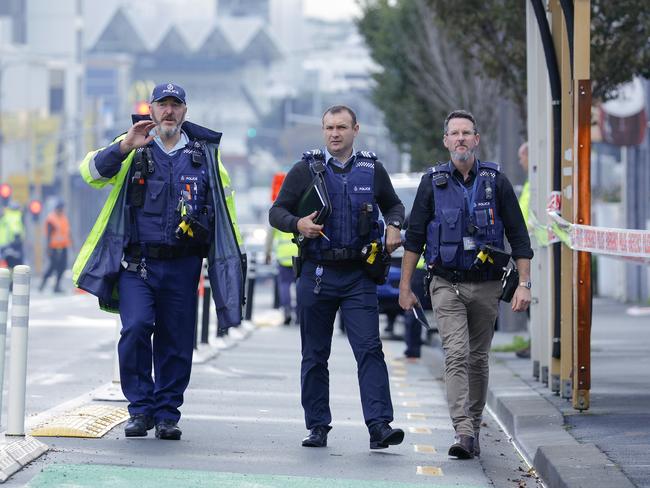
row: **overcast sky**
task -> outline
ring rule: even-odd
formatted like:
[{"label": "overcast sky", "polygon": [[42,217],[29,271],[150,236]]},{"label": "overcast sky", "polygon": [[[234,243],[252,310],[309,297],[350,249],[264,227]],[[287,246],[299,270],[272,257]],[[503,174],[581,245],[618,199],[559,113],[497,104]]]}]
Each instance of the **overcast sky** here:
[{"label": "overcast sky", "polygon": [[360,10],[355,0],[303,0],[304,4],[304,11],[307,16],[319,17],[332,20],[337,19],[348,19],[353,16],[358,16]]}]

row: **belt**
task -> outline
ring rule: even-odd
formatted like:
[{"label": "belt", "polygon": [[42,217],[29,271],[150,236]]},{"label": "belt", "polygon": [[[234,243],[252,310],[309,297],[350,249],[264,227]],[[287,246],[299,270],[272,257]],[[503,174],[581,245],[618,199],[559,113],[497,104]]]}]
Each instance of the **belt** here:
[{"label": "belt", "polygon": [[360,251],[346,248],[340,249],[333,249],[321,251],[320,253],[322,260],[329,261],[349,261],[358,260],[362,257]]},{"label": "belt", "polygon": [[157,245],[146,244],[142,246],[138,244],[130,244],[125,250],[125,255],[132,258],[138,259],[142,257],[148,258],[165,260],[191,256],[203,257],[207,255],[206,249],[202,246],[179,246]]},{"label": "belt", "polygon": [[430,270],[431,274],[441,277],[452,283],[467,282],[475,282],[494,281],[501,280],[503,273],[502,271],[492,270],[488,270],[484,271],[480,270],[459,270],[436,267],[431,267]]}]

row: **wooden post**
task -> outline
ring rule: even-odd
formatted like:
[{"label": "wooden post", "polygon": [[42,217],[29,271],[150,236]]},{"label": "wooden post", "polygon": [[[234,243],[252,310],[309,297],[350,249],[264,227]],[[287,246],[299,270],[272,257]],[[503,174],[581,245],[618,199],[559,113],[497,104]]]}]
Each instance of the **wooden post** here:
[{"label": "wooden post", "polygon": [[[574,114],[575,136],[573,153],[576,155],[575,182],[578,193],[576,205],[576,223],[590,226],[591,204],[590,158],[591,104],[590,57],[590,0],[575,0],[574,5]],[[574,281],[576,289],[575,300],[575,311],[573,323],[574,339],[574,352],[573,357],[574,379],[572,394],[572,402],[575,409],[584,410],[590,407],[590,363],[591,307],[592,296],[591,283],[591,253],[576,252],[576,262],[574,270]]]}]

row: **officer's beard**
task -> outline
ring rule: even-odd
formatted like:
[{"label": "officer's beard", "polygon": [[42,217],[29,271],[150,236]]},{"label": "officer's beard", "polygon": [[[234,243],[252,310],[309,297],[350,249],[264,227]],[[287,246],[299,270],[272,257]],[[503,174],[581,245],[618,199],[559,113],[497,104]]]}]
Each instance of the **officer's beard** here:
[{"label": "officer's beard", "polygon": [[469,161],[474,159],[475,153],[476,152],[475,148],[473,148],[462,153],[455,151],[450,151],[452,161],[453,160],[455,160],[465,162]]},{"label": "officer's beard", "polygon": [[184,117],[175,127],[167,128],[163,128],[161,125],[162,120],[157,120],[153,114],[149,115],[156,124],[156,130],[158,134],[161,138],[168,139],[176,136],[180,132],[181,126],[184,120]]}]

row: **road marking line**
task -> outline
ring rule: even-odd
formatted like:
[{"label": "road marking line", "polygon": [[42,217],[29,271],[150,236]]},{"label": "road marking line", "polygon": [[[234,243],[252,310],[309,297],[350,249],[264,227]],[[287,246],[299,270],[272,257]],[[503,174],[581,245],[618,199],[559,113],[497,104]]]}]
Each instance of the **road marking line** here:
[{"label": "road marking line", "polygon": [[431,434],[432,432],[430,428],[424,427],[409,427],[409,431],[410,433],[419,434]]},{"label": "road marking line", "polygon": [[443,476],[443,473],[441,468],[432,466],[417,466],[417,471],[416,471],[418,475],[433,476]]},{"label": "road marking line", "polygon": [[414,446],[414,450],[415,452],[424,453],[429,453],[434,454],[437,452],[436,450],[433,446],[429,445],[415,444]]}]

